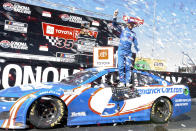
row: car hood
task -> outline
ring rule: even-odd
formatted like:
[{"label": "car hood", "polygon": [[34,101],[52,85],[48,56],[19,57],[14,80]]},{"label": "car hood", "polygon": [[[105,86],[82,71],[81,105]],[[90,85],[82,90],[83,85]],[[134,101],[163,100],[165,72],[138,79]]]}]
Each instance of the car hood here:
[{"label": "car hood", "polygon": [[6,89],[0,90],[0,96],[7,97],[21,97],[34,92],[48,90],[58,90],[60,89],[67,90],[65,89],[69,90],[74,88],[77,86],[68,85],[61,83],[43,83],[39,84],[34,84],[24,85],[11,87]]}]

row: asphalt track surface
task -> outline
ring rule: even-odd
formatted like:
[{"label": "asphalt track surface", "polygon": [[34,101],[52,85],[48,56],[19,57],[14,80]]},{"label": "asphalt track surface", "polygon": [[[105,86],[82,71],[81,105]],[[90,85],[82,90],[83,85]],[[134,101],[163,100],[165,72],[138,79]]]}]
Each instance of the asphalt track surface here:
[{"label": "asphalt track surface", "polygon": [[[196,131],[196,98],[195,98],[193,99],[192,100],[192,107],[190,112],[179,116],[175,118],[170,120],[168,123],[164,124],[156,124],[149,122],[134,122],[118,123],[110,124],[96,125],[84,126],[68,127],[64,126],[66,127],[61,126],[54,129],[34,129],[16,130],[9,130],[12,131]],[[0,129],[0,131],[4,131],[8,129]]]}]

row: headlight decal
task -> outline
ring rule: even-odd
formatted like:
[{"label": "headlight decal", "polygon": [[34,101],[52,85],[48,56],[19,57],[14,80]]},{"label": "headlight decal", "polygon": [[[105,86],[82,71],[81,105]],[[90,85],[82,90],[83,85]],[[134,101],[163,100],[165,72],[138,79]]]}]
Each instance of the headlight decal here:
[{"label": "headlight decal", "polygon": [[0,102],[16,102],[19,98],[20,97],[0,97]]}]

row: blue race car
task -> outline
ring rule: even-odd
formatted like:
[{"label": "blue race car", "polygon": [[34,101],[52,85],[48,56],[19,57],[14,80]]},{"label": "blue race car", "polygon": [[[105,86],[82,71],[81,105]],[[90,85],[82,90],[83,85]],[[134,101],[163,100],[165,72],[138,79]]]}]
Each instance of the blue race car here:
[{"label": "blue race car", "polygon": [[173,85],[161,78],[152,74],[135,70],[132,71],[132,80],[131,82],[133,87],[127,88],[117,88],[118,78],[118,69],[114,68],[103,69],[95,68],[91,68],[72,75],[64,79],[60,82],[54,83],[50,83],[34,84],[14,87],[5,89],[0,91],[0,128],[19,129],[27,128],[32,125],[38,128],[49,128],[54,127],[60,123],[67,124],[67,126],[96,124],[99,123],[112,123],[130,121],[147,121],[151,120],[154,122],[162,123],[166,122],[171,118],[190,111],[191,109],[191,100],[188,87],[181,85]]}]

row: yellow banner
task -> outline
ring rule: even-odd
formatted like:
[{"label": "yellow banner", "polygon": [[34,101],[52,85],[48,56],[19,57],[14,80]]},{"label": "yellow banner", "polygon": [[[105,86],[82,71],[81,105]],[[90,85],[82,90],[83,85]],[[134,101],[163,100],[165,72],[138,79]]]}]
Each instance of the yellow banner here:
[{"label": "yellow banner", "polygon": [[166,71],[166,61],[164,60],[157,59],[143,58],[136,58],[135,61],[135,65],[133,66],[137,69],[148,70],[163,71]]}]

